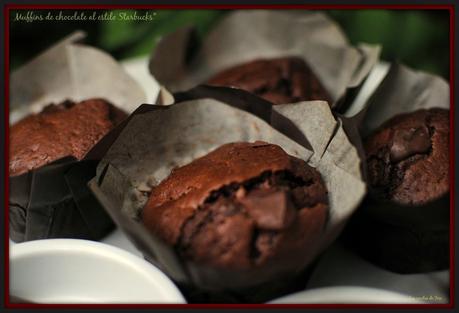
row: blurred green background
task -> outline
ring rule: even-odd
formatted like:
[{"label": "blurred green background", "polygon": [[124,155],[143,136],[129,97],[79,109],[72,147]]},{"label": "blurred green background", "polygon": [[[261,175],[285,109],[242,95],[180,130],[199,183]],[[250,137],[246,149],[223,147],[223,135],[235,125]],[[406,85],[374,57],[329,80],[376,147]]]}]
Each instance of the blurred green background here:
[{"label": "blurred green background", "polygon": [[[85,30],[88,36],[85,42],[107,51],[118,60],[145,55],[151,51],[160,37],[182,26],[195,25],[200,36],[204,36],[219,19],[229,12],[228,10],[192,10],[122,11],[129,15],[144,16],[146,12],[153,16],[151,21],[128,20],[96,21],[33,21],[15,20],[18,13],[31,17],[46,16],[50,10],[20,11],[10,11],[10,65],[13,70],[66,35],[77,29]],[[364,42],[371,43],[378,43],[383,46],[382,59],[389,61],[397,60],[415,68],[438,74],[449,80],[449,12],[445,10],[331,10],[326,12],[338,22],[352,43]],[[70,16],[84,11],[63,10],[61,14]],[[85,10],[87,16],[95,10]],[[105,11],[97,10],[98,15]],[[120,13],[119,10],[111,13]]]}]

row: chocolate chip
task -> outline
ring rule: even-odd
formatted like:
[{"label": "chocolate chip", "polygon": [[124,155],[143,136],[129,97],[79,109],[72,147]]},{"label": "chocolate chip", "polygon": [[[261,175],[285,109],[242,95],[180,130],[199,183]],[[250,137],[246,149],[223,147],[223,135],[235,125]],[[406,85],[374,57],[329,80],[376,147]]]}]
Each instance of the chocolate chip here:
[{"label": "chocolate chip", "polygon": [[390,148],[390,153],[391,161],[398,162],[411,156],[415,154],[423,153],[427,153],[431,147],[431,142],[429,132],[427,126],[422,126],[417,128],[403,129],[396,129],[394,132],[392,144]]},{"label": "chocolate chip", "polygon": [[294,219],[296,214],[296,210],[294,204],[292,203],[290,194],[288,190],[279,190],[275,191],[271,190],[259,189],[260,190],[255,190],[249,193],[246,197],[239,200],[247,210],[248,214],[252,217],[259,228],[271,230],[280,230],[288,227]]}]

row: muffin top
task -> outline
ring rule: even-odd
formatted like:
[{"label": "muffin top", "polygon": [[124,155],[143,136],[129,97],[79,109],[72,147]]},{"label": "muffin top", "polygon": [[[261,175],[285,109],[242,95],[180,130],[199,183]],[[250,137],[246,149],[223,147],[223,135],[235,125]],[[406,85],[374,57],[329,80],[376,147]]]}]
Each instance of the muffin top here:
[{"label": "muffin top", "polygon": [[369,185],[372,193],[381,199],[392,201],[404,205],[421,205],[437,199],[449,192],[449,110],[436,108],[427,110],[421,110],[396,116],[386,122],[370,136],[366,139],[365,146],[367,157]]},{"label": "muffin top", "polygon": [[226,144],[184,166],[174,169],[168,177],[152,190],[150,197],[142,212],[142,222],[153,234],[157,235],[176,248],[179,254],[189,260],[218,267],[235,268],[243,269],[261,265],[277,260],[273,269],[297,268],[303,264],[308,250],[318,239],[324,229],[328,208],[327,191],[319,172],[301,160],[287,154],[279,146],[258,141],[254,143],[243,142]]},{"label": "muffin top", "polygon": [[239,88],[255,94],[275,104],[281,104],[312,100],[321,100],[330,101],[329,95],[319,80],[302,59],[295,57],[283,57],[285,58],[265,59],[257,60],[235,66],[222,71],[213,77],[208,82],[210,85],[223,86]]},{"label": "muffin top", "polygon": [[66,156],[72,156],[80,160],[103,136],[128,115],[103,99],[91,99],[77,103],[66,101],[57,105],[52,104],[44,108],[42,112],[26,117],[10,127],[10,150],[9,171],[10,176],[16,176],[49,163]]}]

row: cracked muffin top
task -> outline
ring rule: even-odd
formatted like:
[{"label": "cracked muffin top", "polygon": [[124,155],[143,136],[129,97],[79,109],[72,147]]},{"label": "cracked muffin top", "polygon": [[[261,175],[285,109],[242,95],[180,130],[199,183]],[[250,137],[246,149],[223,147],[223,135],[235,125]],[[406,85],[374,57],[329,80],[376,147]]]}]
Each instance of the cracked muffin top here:
[{"label": "cracked muffin top", "polygon": [[107,133],[128,115],[103,99],[91,99],[77,103],[66,101],[57,105],[51,104],[44,108],[42,112],[26,117],[10,127],[10,147],[9,176],[19,175],[67,156],[73,156],[79,160]]},{"label": "cracked muffin top", "polygon": [[324,100],[330,102],[330,97],[325,89],[317,77],[301,58],[293,57],[284,57],[286,58],[265,59],[261,59],[238,65],[222,71],[210,79],[207,83],[211,85],[233,87],[245,90],[261,97],[275,104],[282,104],[313,100]]},{"label": "cracked muffin top", "polygon": [[420,110],[410,113],[398,115],[387,121],[366,140],[365,147],[367,158],[369,183],[371,191],[379,198],[395,202],[404,205],[421,205],[437,199],[449,192],[449,110],[436,108],[427,110]]},{"label": "cracked muffin top", "polygon": [[226,144],[184,166],[174,169],[170,175],[152,190],[150,197],[142,212],[142,220],[147,229],[174,247],[179,254],[188,260],[218,267],[242,269],[248,269],[263,265],[272,264],[272,272],[296,271],[304,267],[308,254],[308,249],[312,249],[323,232],[328,212],[328,202],[327,191],[319,172],[300,159],[290,156],[279,146],[259,141],[254,143],[241,142]]}]

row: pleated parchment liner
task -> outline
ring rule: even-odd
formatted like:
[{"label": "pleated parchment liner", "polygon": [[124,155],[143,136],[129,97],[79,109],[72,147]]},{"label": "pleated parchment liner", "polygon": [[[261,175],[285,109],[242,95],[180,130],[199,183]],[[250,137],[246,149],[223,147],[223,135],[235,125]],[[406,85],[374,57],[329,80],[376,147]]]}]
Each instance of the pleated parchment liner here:
[{"label": "pleated parchment liner", "polygon": [[[9,178],[10,186],[9,209],[10,238],[16,242],[48,238],[64,237],[94,239],[99,239],[113,227],[113,223],[87,187],[87,183],[94,175],[99,156],[94,153],[80,162],[70,156],[23,174]],[[145,93],[112,57],[100,50],[77,43],[85,37],[83,32],[76,32],[57,43],[11,74],[10,113],[10,125],[29,114],[40,112],[43,107],[51,103],[57,104],[67,99],[77,101],[92,98],[104,98],[128,113],[145,101]]]},{"label": "pleated parchment liner", "polygon": [[[269,268],[262,267],[243,271],[219,269],[181,259],[172,248],[147,231],[135,218],[147,200],[150,190],[167,176],[174,167],[184,165],[222,145],[231,142],[260,140],[279,145],[288,153],[304,160],[320,171],[327,187],[330,205],[328,221],[321,239],[314,245],[297,252],[305,261],[304,267],[311,263],[317,255],[335,239],[349,217],[356,208],[365,194],[366,186],[362,179],[359,167],[360,161],[356,150],[345,134],[340,121],[334,118],[327,103],[322,101],[315,101],[273,106],[268,102],[242,90],[220,87],[203,87],[205,91],[182,93],[176,103],[171,105],[143,105],[132,115],[122,131],[114,135],[110,134],[102,140],[112,143],[97,169],[97,175],[88,185],[114,220],[147,259],[155,264],[181,285],[186,285],[213,291],[231,291],[240,292],[261,284],[273,282],[273,278],[269,276]],[[296,272],[285,278],[294,278]]]},{"label": "pleated parchment liner", "polygon": [[448,82],[441,77],[421,71],[417,71],[399,63],[393,63],[390,68],[388,73],[380,85],[375,91],[365,106],[366,110],[361,131],[364,138],[365,137],[395,115],[411,112],[421,109],[427,109],[436,107],[446,109],[450,109],[450,88]]},{"label": "pleated parchment liner", "polygon": [[[422,258],[427,254],[437,254],[439,261],[435,264],[424,264],[425,271],[445,269],[449,267],[449,194],[422,206],[403,206],[390,202],[386,203],[372,197],[370,192],[348,226],[344,235],[349,245],[378,264],[386,262],[375,258],[378,252],[373,251],[376,247],[367,243],[372,240],[382,240],[386,242],[387,252],[396,251],[394,247],[404,245],[402,251],[396,254],[400,260],[406,263]],[[369,99],[365,109],[361,132],[363,138],[369,135],[389,119],[399,114],[407,113],[422,109],[439,108],[450,109],[450,91],[448,82],[438,76],[415,70],[398,63],[393,63],[390,68],[388,73],[380,85]],[[437,238],[436,244],[427,249],[424,245],[431,238]],[[407,273],[417,272],[414,268],[400,268],[400,272]],[[411,230],[418,231],[422,228],[424,239],[418,236]],[[393,235],[381,235],[390,229]],[[374,236],[386,236],[384,237],[371,239],[370,233]],[[398,238],[394,237],[395,232],[398,232]],[[389,242],[389,238],[393,238],[394,242]],[[366,235],[361,233],[370,230]],[[380,232],[375,230],[381,226]],[[397,260],[390,260],[391,264]]]},{"label": "pleated parchment liner", "polygon": [[162,38],[152,53],[149,66],[152,74],[158,82],[172,92],[185,91],[205,82],[219,72],[230,67],[257,59],[266,59],[280,57],[298,57],[304,60],[321,82],[332,99],[331,107],[336,110],[343,100],[347,90],[359,87],[378,60],[381,47],[367,44],[360,44],[356,47],[351,46],[344,34],[337,24],[321,12],[301,10],[297,11],[279,10],[245,10],[231,12],[217,24],[204,39],[200,46],[192,27],[183,28]]},{"label": "pleated parchment liner", "polygon": [[119,63],[108,54],[101,50],[81,43],[86,36],[84,32],[77,31],[64,38],[12,73],[10,79],[10,125],[26,115],[39,112],[47,105],[51,103],[59,103],[67,99],[75,101],[80,101],[92,98],[103,98],[129,113],[133,111],[146,100],[146,96],[140,85],[128,75]]}]

